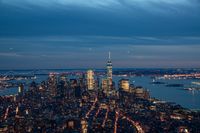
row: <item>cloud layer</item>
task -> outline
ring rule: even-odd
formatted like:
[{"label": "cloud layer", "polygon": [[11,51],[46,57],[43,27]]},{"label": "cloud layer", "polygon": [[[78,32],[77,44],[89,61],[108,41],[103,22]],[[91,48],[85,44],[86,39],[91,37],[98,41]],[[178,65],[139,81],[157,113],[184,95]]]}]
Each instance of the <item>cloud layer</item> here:
[{"label": "cloud layer", "polygon": [[[200,52],[199,54],[200,47],[199,43],[200,39],[199,37],[184,37],[165,38],[161,37],[157,38],[153,37],[135,37],[93,36],[81,36],[77,37],[71,36],[49,36],[47,37],[29,37],[1,38],[0,41],[1,42],[0,57],[1,62],[0,69],[5,69],[40,68],[104,68],[107,59],[108,51],[112,51],[112,56],[114,67],[155,67],[196,67],[200,66]],[[193,42],[192,44],[188,44],[189,42]]]},{"label": "cloud layer", "polygon": [[44,7],[51,6],[63,5],[64,6],[74,5],[77,6],[95,7],[105,7],[122,6],[127,4],[127,5],[144,6],[142,7],[149,6],[155,6],[160,7],[157,5],[159,5],[163,4],[164,6],[173,5],[177,6],[181,5],[188,6],[192,6],[199,2],[196,0],[158,0],[75,0],[77,1],[71,0],[34,0],[35,1],[29,0],[1,0],[1,3],[6,4],[19,6],[19,7],[23,5],[24,6],[30,6],[32,5]]},{"label": "cloud layer", "polygon": [[[10,68],[16,64],[18,68],[26,67],[31,69],[31,61],[37,69],[41,66],[42,68],[51,67],[55,68],[64,67],[87,67],[91,66],[98,67],[103,67],[105,62],[108,50],[113,52],[115,63],[117,67],[156,67],[154,62],[159,62],[159,67],[192,67],[196,67],[200,66],[199,62],[200,56],[197,51],[200,51],[200,4],[199,0],[0,0],[0,59],[1,63],[0,68]],[[21,65],[24,61],[27,62],[26,66]]]},{"label": "cloud layer", "polygon": [[2,5],[10,6],[14,8],[18,8],[27,10],[32,11],[37,11],[38,9],[57,10],[65,10],[65,11],[77,9],[80,10],[99,10],[109,12],[107,11],[117,14],[121,14],[126,15],[130,13],[135,13],[139,12],[143,14],[142,12],[151,13],[159,15],[160,13],[162,14],[169,15],[173,15],[173,16],[177,14],[182,15],[187,14],[192,11],[194,12],[192,13],[197,15],[196,12],[199,12],[200,4],[199,0],[1,0],[0,3]]}]

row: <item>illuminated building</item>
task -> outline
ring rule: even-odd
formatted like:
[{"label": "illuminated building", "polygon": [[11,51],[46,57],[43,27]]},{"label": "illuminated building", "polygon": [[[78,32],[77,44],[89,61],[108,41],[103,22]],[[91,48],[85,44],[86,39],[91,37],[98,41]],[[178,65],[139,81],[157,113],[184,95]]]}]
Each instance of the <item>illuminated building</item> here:
[{"label": "illuminated building", "polygon": [[112,86],[112,68],[111,55],[109,51],[109,59],[107,63],[107,73],[108,85],[108,89],[111,90]]},{"label": "illuminated building", "polygon": [[53,97],[57,95],[57,83],[56,74],[54,73],[50,73],[49,76],[48,87],[50,88],[48,88],[51,96],[53,96]]},{"label": "illuminated building", "polygon": [[23,84],[20,84],[18,88],[18,93],[22,94],[21,93],[23,94],[24,90],[24,88]]},{"label": "illuminated building", "polygon": [[93,90],[94,88],[95,83],[94,76],[94,72],[92,70],[88,70],[87,73],[87,89],[89,90]]},{"label": "illuminated building", "polygon": [[111,96],[112,94],[112,96],[116,94],[116,91],[114,89],[115,84],[114,83],[112,80],[112,68],[111,55],[109,51],[109,58],[107,64],[107,74],[106,79],[102,79],[101,87],[103,91],[107,96]]},{"label": "illuminated building", "polygon": [[87,131],[88,125],[86,120],[81,120],[81,133],[87,133]]},{"label": "illuminated building", "polygon": [[104,92],[108,90],[107,87],[108,89],[108,80],[106,79],[102,79],[101,87]]},{"label": "illuminated building", "polygon": [[146,99],[150,98],[149,92],[143,88],[141,87],[136,87],[134,90],[135,97],[139,98],[143,98]]},{"label": "illuminated building", "polygon": [[17,116],[19,112],[19,107],[17,106],[15,111],[16,113]]},{"label": "illuminated building", "polygon": [[129,80],[127,79],[121,79],[119,82],[119,88],[123,90],[128,92],[129,90]]}]

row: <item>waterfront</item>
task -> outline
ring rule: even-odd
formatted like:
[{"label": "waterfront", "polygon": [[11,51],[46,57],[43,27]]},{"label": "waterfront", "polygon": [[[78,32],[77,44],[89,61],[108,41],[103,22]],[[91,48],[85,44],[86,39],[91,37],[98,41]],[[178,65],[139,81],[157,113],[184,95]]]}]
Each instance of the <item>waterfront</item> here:
[{"label": "waterfront", "polygon": [[[154,97],[158,99],[179,104],[184,107],[186,108],[193,109],[200,109],[200,91],[196,90],[192,91],[186,90],[183,89],[193,86],[191,82],[196,82],[200,80],[196,79],[162,79],[156,80],[165,83],[165,84],[154,84],[150,83],[153,81],[152,76],[147,76],[149,75],[143,76],[129,76],[125,77],[120,75],[120,76],[113,75],[113,80],[116,84],[122,78],[127,78],[131,81],[129,82],[132,83],[137,86],[141,86],[148,90],[149,90],[151,98],[152,97]],[[82,69],[84,70],[48,70],[36,71],[37,79],[34,80],[37,84],[38,83],[47,79],[48,77],[48,73],[53,71],[54,72],[58,72],[60,73],[72,71],[85,72],[86,70]],[[12,95],[17,93],[17,89],[19,88],[15,87],[13,88],[1,89],[0,92],[0,96],[8,95]],[[26,70],[28,71],[13,71],[14,74],[24,74],[31,73],[34,71],[30,70]],[[184,84],[184,87],[167,87],[166,84]],[[27,84],[27,86],[30,82],[34,81],[32,80],[23,80],[17,81],[13,80],[12,82],[23,82]],[[0,71],[1,75],[7,73],[7,71]],[[69,74],[69,78],[73,78],[74,76]]]}]

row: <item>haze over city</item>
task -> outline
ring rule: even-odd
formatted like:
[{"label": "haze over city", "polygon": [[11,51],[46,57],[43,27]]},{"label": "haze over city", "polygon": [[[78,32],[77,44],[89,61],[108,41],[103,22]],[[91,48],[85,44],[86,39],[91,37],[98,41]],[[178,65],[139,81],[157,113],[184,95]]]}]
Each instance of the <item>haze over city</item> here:
[{"label": "haze over city", "polygon": [[74,1],[70,0],[19,0],[0,0],[0,60],[1,62],[0,69],[19,69],[52,68],[103,68],[107,59],[108,50],[112,52],[112,58],[116,68],[128,67],[141,68],[150,68],[154,67],[158,68],[179,67],[194,68],[200,66],[200,36],[200,2],[197,0],[100,0],[96,1],[92,0],[78,0]]}]

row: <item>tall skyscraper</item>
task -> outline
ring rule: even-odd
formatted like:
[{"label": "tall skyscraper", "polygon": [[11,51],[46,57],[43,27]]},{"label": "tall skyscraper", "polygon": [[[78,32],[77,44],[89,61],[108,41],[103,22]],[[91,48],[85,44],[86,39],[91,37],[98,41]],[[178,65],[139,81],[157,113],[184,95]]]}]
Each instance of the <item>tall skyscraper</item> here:
[{"label": "tall skyscraper", "polygon": [[94,76],[94,72],[92,70],[88,70],[87,73],[87,86],[88,90],[93,90],[94,88],[95,83]]},{"label": "tall skyscraper", "polygon": [[111,90],[112,86],[112,65],[111,58],[111,54],[109,51],[109,58],[107,64],[107,73],[108,85],[108,89]]}]

